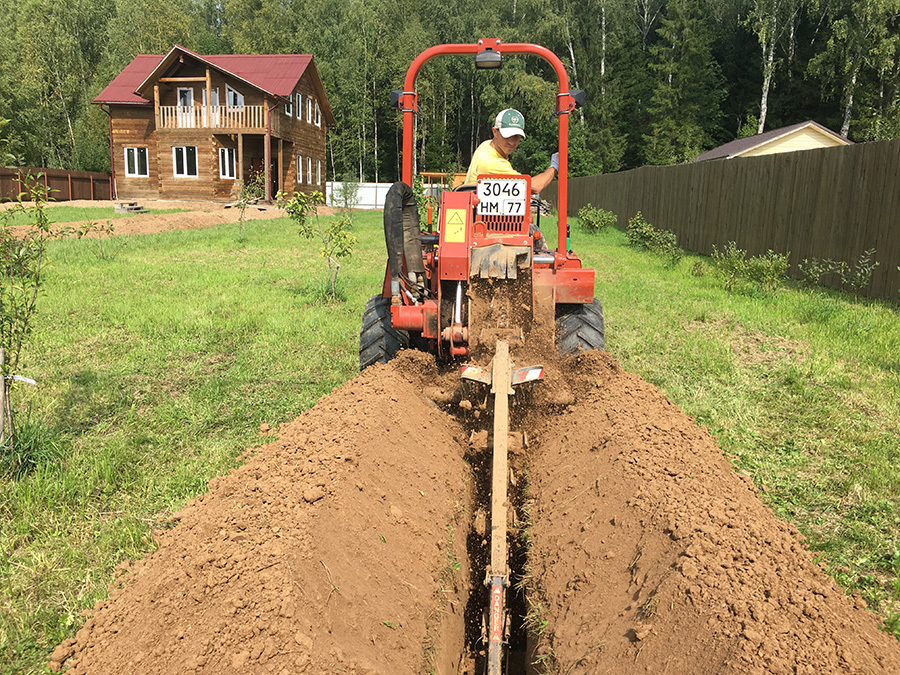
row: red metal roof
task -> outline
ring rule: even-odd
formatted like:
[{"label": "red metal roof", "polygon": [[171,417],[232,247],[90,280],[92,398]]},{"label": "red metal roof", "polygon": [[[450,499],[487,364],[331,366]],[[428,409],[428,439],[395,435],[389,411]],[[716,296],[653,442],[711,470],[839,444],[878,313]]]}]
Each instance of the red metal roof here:
[{"label": "red metal roof", "polygon": [[284,98],[289,97],[303,74],[312,60],[312,56],[308,54],[260,55],[218,55],[202,56],[180,46],[176,46],[166,55],[139,55],[94,99],[94,103],[149,105],[151,101],[135,93],[174,52],[182,52],[238,78],[267,93]]},{"label": "red metal roof", "polygon": [[159,64],[164,57],[161,55],[137,55],[131,63],[127,65],[119,75],[94,99],[94,103],[128,104],[135,105],[149,105],[151,102],[135,93],[136,89]]},{"label": "red metal roof", "polygon": [[305,71],[312,58],[310,54],[288,54],[284,55],[220,55],[201,57],[222,70],[230,73],[271,94],[285,98],[290,97],[298,81]]}]

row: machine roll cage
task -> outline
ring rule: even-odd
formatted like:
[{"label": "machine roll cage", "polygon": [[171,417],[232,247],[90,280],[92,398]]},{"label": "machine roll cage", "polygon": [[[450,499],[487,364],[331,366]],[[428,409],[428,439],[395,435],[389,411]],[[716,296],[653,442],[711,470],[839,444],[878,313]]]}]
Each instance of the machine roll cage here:
[{"label": "machine roll cage", "polygon": [[499,38],[482,39],[473,44],[446,44],[434,46],[425,50],[412,62],[405,77],[403,90],[392,92],[392,101],[403,113],[402,181],[409,185],[413,184],[412,162],[414,137],[414,117],[418,112],[417,93],[415,89],[416,78],[422,66],[431,59],[440,55],[476,55],[487,50],[498,54],[507,53],[532,54],[543,57],[555,70],[559,84],[555,114],[559,122],[558,221],[557,253],[565,256],[568,248],[567,202],[568,132],[569,120],[568,114],[584,102],[584,92],[580,90],[570,91],[568,77],[561,60],[546,47],[530,43],[502,43]]}]

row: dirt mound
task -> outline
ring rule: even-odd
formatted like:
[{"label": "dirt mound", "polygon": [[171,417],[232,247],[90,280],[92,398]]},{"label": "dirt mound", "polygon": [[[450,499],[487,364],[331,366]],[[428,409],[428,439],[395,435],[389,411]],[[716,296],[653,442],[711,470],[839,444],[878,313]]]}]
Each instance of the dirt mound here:
[{"label": "dirt mound", "polygon": [[421,673],[446,639],[462,644],[463,637],[441,627],[462,607],[457,597],[468,574],[456,569],[465,557],[466,475],[460,426],[417,394],[416,355],[405,357],[410,375],[401,378],[396,367],[374,367],[319,402],[317,406],[280,430],[280,439],[259,449],[242,467],[211,483],[209,491],[177,514],[178,526],[159,537],[159,550],[131,567],[125,567],[107,603],[100,603],[74,640],[67,641],[53,653],[51,667],[70,666],[69,673],[211,673],[234,672],[308,673]]},{"label": "dirt mound", "polygon": [[861,600],[849,598],[814,563],[795,528],[776,519],[760,502],[750,480],[734,472],[709,434],[647,383],[624,371],[608,355],[588,354],[566,365],[579,403],[542,426],[530,462],[534,525],[531,567],[539,593],[529,599],[548,628],[537,654],[561,673],[900,673],[900,643],[882,631]]},{"label": "dirt mound", "polygon": [[[468,562],[482,546],[485,513],[472,500],[480,471],[464,460],[473,447],[486,447],[486,431],[475,435],[425,396],[441,400],[448,410],[462,410],[451,373],[438,374],[430,357],[406,351],[390,364],[370,368],[280,431],[279,439],[255,451],[245,465],[211,484],[210,491],[177,515],[178,525],[159,538],[159,551],[123,571],[106,603],[100,603],[79,633],[54,651],[51,667],[73,673],[356,673],[472,673],[477,637],[483,567]],[[900,643],[883,633],[859,600],[848,599],[814,564],[798,533],[761,505],[749,480],[734,472],[710,436],[648,384],[621,369],[607,354],[585,354],[555,366],[577,401],[568,407],[533,396],[522,423],[531,442],[515,482],[530,481],[531,553],[527,565],[529,624],[539,636],[533,656],[553,673],[900,673]]]}]

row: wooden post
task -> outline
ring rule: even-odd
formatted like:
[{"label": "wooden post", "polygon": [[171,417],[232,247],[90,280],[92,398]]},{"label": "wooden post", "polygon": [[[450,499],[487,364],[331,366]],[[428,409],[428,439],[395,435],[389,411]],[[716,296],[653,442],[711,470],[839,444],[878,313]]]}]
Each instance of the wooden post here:
[{"label": "wooden post", "polygon": [[90,188],[91,200],[95,200],[94,190],[94,186],[93,175],[91,175],[90,178]]},{"label": "wooden post", "polygon": [[67,172],[68,186],[68,200],[71,201],[73,200],[72,181],[72,177],[71,172]]},{"label": "wooden post", "polygon": [[279,138],[278,141],[278,161],[277,192],[283,189],[284,172],[283,151],[283,139]]},{"label": "wooden post", "polygon": [[159,91],[159,84],[154,85],[154,103],[155,125],[158,129],[161,125],[160,114]]},{"label": "wooden post", "polygon": [[209,67],[207,65],[206,72],[206,116],[208,127],[214,127],[213,121],[211,115],[212,111],[211,96],[211,75]]},{"label": "wooden post", "polygon": [[265,111],[265,115],[266,131],[264,145],[264,157],[265,201],[270,202],[272,197],[271,192],[271,130],[270,125],[271,115],[266,100]]},{"label": "wooden post", "polygon": [[238,154],[238,171],[237,176],[242,186],[244,180],[244,168],[243,145],[243,134],[238,132],[237,136]]}]

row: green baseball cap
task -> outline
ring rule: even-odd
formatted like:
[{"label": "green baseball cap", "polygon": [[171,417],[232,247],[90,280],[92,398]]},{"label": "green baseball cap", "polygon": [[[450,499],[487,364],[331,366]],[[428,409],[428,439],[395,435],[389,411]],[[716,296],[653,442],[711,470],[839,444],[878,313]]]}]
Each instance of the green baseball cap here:
[{"label": "green baseball cap", "polygon": [[497,114],[493,127],[498,129],[504,138],[508,138],[514,135],[518,135],[525,138],[524,123],[524,115],[516,109],[506,109]]}]

